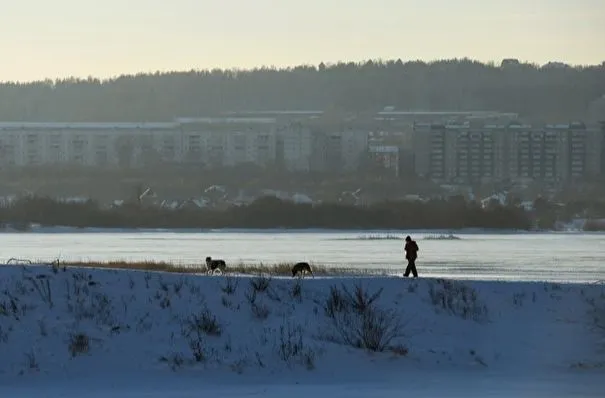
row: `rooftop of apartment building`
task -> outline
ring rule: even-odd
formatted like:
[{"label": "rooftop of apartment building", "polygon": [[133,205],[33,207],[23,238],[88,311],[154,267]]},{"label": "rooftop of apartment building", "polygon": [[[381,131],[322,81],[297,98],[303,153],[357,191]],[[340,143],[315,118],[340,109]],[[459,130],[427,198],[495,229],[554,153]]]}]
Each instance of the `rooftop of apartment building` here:
[{"label": "rooftop of apartment building", "polygon": [[101,130],[105,131],[110,130],[173,130],[188,126],[207,125],[227,125],[244,124],[249,125],[272,124],[276,122],[276,119],[270,118],[229,118],[202,117],[198,118],[177,118],[171,122],[143,122],[139,123],[135,122],[0,122],[0,130]]},{"label": "rooftop of apartment building", "polygon": [[452,130],[480,129],[483,130],[506,130],[510,131],[529,130],[587,130],[592,127],[581,121],[572,121],[568,123],[546,124],[534,125],[517,121],[512,121],[508,123],[474,123],[467,121],[460,123],[446,123],[422,122],[414,123],[415,130],[420,131],[424,131],[437,129]]},{"label": "rooftop of apartment building", "polygon": [[418,119],[422,120],[429,119],[439,119],[437,120],[461,118],[468,119],[503,119],[512,120],[518,118],[518,114],[514,113],[491,110],[469,110],[465,111],[443,110],[436,111],[430,110],[397,110],[391,106],[386,106],[382,110],[375,112],[362,112],[362,114],[357,114],[344,111],[338,111],[334,112],[318,110],[279,110],[257,111],[252,110],[240,111],[231,111],[223,113],[222,115],[237,116],[252,116],[257,117],[261,116],[266,117],[268,116],[281,119],[312,120],[328,116],[349,121],[357,121],[370,119],[376,121],[412,121]]},{"label": "rooftop of apartment building", "polygon": [[489,117],[498,116],[507,116],[516,117],[519,115],[515,113],[510,113],[504,112],[483,110],[469,111],[397,111],[394,110],[390,111],[383,111],[377,112],[378,115],[391,116],[403,116],[401,117],[410,116],[451,116],[455,117],[464,116]]},{"label": "rooftop of apartment building", "polygon": [[110,129],[114,130],[127,129],[143,129],[147,130],[152,129],[172,129],[177,127],[179,123],[173,122],[143,122],[139,123],[133,122],[0,122],[0,130],[18,130],[23,129],[34,130],[39,129],[43,130],[48,129],[75,129],[98,130],[105,130]]},{"label": "rooftop of apartment building", "polygon": [[[474,127],[494,129],[506,129],[532,128],[532,126],[520,121],[517,114],[486,110],[464,111],[453,111],[395,110],[390,107],[372,114],[358,115],[332,115],[327,120],[322,117],[327,111],[312,110],[231,111],[216,115],[195,117],[177,117],[171,121],[161,122],[30,122],[26,121],[0,122],[0,130],[136,130],[167,130],[195,128],[199,126],[233,126],[237,125],[262,126],[288,123],[293,122],[330,125],[334,123],[351,127],[367,127],[383,125],[398,126],[402,123],[411,128],[439,128],[456,129]],[[540,128],[580,128],[585,124],[580,121],[574,121],[567,124],[544,125]]]},{"label": "rooftop of apartment building", "polygon": [[174,119],[178,125],[189,124],[236,124],[240,123],[261,124],[272,124],[277,122],[277,119],[273,117],[245,117],[240,116],[236,117],[181,117]]},{"label": "rooftop of apartment building", "polygon": [[[435,111],[427,110],[395,110],[394,107],[384,107],[383,110],[376,112],[376,115],[397,116],[445,116],[498,116],[502,115],[511,116],[517,116],[517,113],[510,113],[491,110],[448,111],[450,110]],[[223,115],[272,115],[276,116],[289,115],[322,115],[328,112],[319,110],[269,110],[261,111],[247,110],[245,111],[232,111],[224,112]]]}]

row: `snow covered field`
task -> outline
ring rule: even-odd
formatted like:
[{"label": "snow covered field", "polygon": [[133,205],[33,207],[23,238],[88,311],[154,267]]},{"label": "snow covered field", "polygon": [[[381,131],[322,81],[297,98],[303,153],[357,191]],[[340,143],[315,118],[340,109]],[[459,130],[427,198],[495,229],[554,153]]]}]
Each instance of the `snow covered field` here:
[{"label": "snow covered field", "polygon": [[605,288],[603,284],[473,281],[387,277],[307,278],[303,280],[231,275],[220,276],[188,275],[76,268],[56,269],[46,266],[1,266],[0,271],[0,397],[196,397],[217,394],[223,397],[255,396],[272,397],[315,395],[337,397],[605,397]]}]

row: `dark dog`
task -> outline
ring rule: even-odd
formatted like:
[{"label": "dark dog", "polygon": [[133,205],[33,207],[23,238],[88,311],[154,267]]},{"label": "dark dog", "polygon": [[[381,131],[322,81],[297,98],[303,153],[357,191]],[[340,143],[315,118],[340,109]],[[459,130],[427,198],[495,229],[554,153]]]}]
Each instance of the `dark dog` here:
[{"label": "dark dog", "polygon": [[220,259],[216,259],[214,260],[210,257],[206,257],[206,264],[208,273],[212,273],[214,274],[217,270],[221,273],[223,273],[226,268],[226,264],[224,260]]},{"label": "dark dog", "polygon": [[301,277],[304,276],[304,273],[310,273],[314,278],[314,275],[309,264],[306,262],[299,262],[294,265],[292,269],[292,277],[294,277],[298,274],[300,273]]}]

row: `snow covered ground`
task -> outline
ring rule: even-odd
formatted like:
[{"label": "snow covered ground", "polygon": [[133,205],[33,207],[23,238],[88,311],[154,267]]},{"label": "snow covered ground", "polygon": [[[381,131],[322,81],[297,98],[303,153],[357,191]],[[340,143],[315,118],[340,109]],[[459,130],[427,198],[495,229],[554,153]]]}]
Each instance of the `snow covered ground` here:
[{"label": "snow covered ground", "polygon": [[605,397],[605,360],[604,345],[605,288],[603,284],[562,284],[534,282],[462,281],[434,279],[403,279],[399,277],[281,278],[230,275],[220,276],[188,275],[76,268],[56,269],[46,266],[0,266],[0,397],[195,397],[216,394],[226,397],[257,395],[271,397],[318,395],[336,397]]}]

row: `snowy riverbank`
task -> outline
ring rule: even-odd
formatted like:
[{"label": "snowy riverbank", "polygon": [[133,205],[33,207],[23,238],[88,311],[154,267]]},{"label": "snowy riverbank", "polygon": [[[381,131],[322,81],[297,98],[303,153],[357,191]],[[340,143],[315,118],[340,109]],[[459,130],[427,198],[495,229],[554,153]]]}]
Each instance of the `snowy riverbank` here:
[{"label": "snowy riverbank", "polygon": [[[605,306],[605,287],[601,284],[561,284],[537,282],[457,281],[434,279],[404,279],[397,277],[343,277],[306,279],[185,275],[136,271],[68,268],[55,271],[47,266],[3,266],[0,270],[0,395],[5,396],[38,396],[41,391],[52,396],[86,395],[184,397],[206,392],[236,396],[256,392],[281,397],[283,392],[344,396],[395,396],[408,389],[417,396],[510,396],[599,396],[605,389],[604,331],[594,324],[594,302],[602,311]],[[517,391],[512,395],[485,395],[486,391]]]}]

